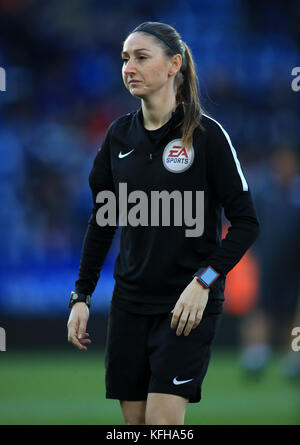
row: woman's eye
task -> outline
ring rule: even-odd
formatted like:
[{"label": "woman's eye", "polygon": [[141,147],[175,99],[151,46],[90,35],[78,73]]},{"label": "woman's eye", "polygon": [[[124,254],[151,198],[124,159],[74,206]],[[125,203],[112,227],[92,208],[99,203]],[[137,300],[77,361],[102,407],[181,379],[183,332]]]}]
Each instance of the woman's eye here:
[{"label": "woman's eye", "polygon": [[[127,58],[122,58],[122,63],[127,63],[129,59]],[[138,59],[141,60],[147,59],[147,57],[145,56],[139,56]]]}]

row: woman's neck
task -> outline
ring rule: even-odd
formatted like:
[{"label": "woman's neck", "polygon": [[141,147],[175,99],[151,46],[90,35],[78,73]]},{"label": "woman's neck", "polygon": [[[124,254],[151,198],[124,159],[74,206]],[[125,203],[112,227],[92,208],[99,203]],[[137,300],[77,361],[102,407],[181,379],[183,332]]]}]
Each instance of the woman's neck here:
[{"label": "woman's neck", "polygon": [[152,97],[151,100],[142,99],[142,110],[143,114],[144,126],[147,130],[154,130],[159,128],[169,121],[172,116],[172,114],[176,109],[177,105],[175,96],[173,95],[166,98],[160,96],[159,98]]}]

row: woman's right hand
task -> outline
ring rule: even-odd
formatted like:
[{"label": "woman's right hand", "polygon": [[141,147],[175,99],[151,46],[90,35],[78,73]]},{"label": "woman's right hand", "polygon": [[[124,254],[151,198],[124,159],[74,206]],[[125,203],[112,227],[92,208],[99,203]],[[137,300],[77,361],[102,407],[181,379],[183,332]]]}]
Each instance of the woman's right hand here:
[{"label": "woman's right hand", "polygon": [[89,309],[85,302],[78,302],[73,305],[68,321],[67,325],[68,329],[68,341],[80,350],[87,350],[86,344],[90,344],[91,340],[87,337],[90,335],[86,332],[86,328],[89,316]]}]

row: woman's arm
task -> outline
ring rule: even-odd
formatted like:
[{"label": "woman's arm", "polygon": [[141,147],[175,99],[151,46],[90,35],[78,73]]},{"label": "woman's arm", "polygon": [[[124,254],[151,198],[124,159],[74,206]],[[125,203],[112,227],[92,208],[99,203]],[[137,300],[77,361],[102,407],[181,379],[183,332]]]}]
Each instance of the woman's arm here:
[{"label": "woman's arm", "polygon": [[[117,227],[113,226],[102,227],[97,224],[96,217],[97,212],[100,206],[96,201],[97,196],[100,191],[107,190],[113,191],[113,180],[110,165],[109,143],[110,143],[109,129],[105,137],[101,147],[96,157],[89,177],[89,181],[92,192],[93,200],[93,207],[92,212],[84,238],[82,247],[78,278],[75,284],[75,289],[78,294],[92,295],[99,279],[101,270],[110,247]],[[91,343],[89,335],[86,331],[89,314],[89,310],[88,305],[83,302],[76,302],[72,307],[67,324],[68,332],[68,341],[80,350],[87,351],[87,345]]]},{"label": "woman's arm", "polygon": [[199,265],[199,269],[210,266],[214,269],[223,277],[236,265],[258,236],[259,230],[259,224],[253,202],[252,195],[238,159],[236,152],[226,131],[217,122],[207,116],[206,121],[208,125],[207,154],[208,180],[209,180],[217,201],[224,209],[225,216],[231,223],[226,236],[207,259]]},{"label": "woman's arm", "polygon": [[[201,263],[192,280],[182,293],[174,308],[171,323],[171,328],[176,328],[176,335],[189,335],[191,331],[199,325],[211,291],[219,287],[221,279],[237,264],[258,235],[259,226],[250,191],[235,151],[228,135],[218,123],[210,118],[205,118],[208,125],[207,132],[207,169],[208,179],[213,190],[216,202],[223,206],[226,218],[230,221],[231,225],[226,236],[210,255]],[[210,286],[206,289],[195,279],[209,266],[215,270],[219,275]]]},{"label": "woman's arm", "polygon": [[108,226],[102,227],[97,224],[96,217],[97,212],[102,204],[97,203],[96,199],[99,192],[106,190],[114,192],[114,185],[110,162],[110,127],[107,133],[94,161],[93,167],[89,176],[89,182],[92,193],[93,201],[93,207],[92,212],[84,238],[82,247],[78,278],[75,284],[75,288],[76,292],[88,295],[92,295],[94,291],[100,276],[101,270],[115,234],[117,226]]}]

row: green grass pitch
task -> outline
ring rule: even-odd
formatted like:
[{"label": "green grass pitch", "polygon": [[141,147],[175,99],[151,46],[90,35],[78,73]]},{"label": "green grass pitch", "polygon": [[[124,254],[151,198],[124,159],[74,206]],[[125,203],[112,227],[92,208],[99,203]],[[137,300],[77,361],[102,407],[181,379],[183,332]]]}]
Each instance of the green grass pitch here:
[{"label": "green grass pitch", "polygon": [[[105,399],[103,350],[80,352],[70,346],[70,351],[27,352],[0,352],[0,424],[5,425],[62,425],[78,424],[83,425],[124,425],[118,401]],[[249,381],[244,378],[238,365],[238,355],[233,351],[216,350],[213,353],[208,372],[203,384],[202,402],[188,405],[185,421],[185,425],[257,425],[261,424],[270,425],[300,425],[300,404],[299,383],[286,380],[280,373],[279,358],[275,356],[261,379]]]}]

